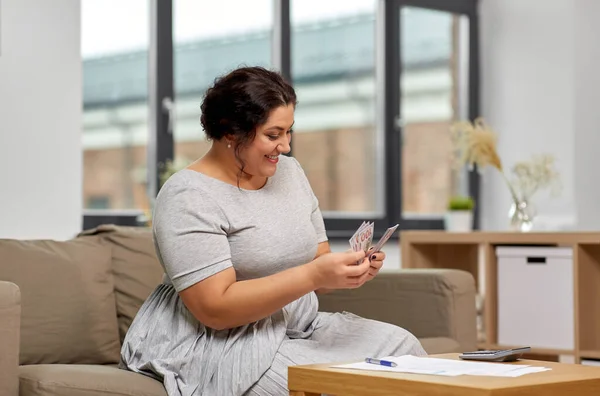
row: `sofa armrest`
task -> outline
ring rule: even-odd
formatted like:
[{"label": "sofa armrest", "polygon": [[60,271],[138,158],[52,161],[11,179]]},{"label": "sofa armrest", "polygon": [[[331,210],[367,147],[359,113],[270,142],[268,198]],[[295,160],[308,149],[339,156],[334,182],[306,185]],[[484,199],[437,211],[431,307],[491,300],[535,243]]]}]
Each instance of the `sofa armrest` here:
[{"label": "sofa armrest", "polygon": [[19,377],[18,372],[19,368],[20,330],[21,305],[20,300],[20,290],[16,284],[4,281],[0,281],[0,385],[0,395],[13,396],[18,396],[19,392]]},{"label": "sofa armrest", "polygon": [[474,277],[466,271],[450,269],[402,269],[390,271],[381,271],[375,278],[358,289],[338,290],[325,294],[319,295],[320,311],[337,312],[347,311],[363,317],[393,324],[405,328],[419,338],[432,338],[441,337],[453,339],[460,345],[461,350],[477,350],[476,307],[476,292]]}]

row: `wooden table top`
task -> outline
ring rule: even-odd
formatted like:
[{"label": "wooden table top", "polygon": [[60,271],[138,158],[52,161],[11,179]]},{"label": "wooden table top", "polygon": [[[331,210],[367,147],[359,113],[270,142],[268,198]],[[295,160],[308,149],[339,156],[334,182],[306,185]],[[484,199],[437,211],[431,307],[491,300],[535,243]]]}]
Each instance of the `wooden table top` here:
[{"label": "wooden table top", "polygon": [[[379,396],[384,395],[437,395],[460,396],[509,396],[525,394],[535,396],[554,396],[571,394],[581,396],[600,395],[600,367],[527,360],[521,360],[510,364],[548,367],[553,370],[531,374],[515,378],[467,375],[454,377],[387,372],[332,368],[334,364],[321,364],[289,367],[288,386],[289,390],[337,395],[346,395],[350,396],[367,395]],[[458,354],[430,355],[437,358],[458,359]]]},{"label": "wooden table top", "polygon": [[411,243],[486,243],[501,244],[544,244],[548,243],[569,244],[581,243],[582,244],[600,244],[600,232],[561,231],[557,232],[545,231],[533,232],[491,231],[455,232],[448,232],[441,230],[408,230],[406,231],[401,231],[401,239]]}]

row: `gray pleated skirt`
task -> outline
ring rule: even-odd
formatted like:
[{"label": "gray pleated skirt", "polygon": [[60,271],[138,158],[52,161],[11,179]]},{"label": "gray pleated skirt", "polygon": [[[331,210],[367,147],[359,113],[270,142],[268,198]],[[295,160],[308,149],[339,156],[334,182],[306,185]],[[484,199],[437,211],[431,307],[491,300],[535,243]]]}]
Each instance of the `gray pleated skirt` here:
[{"label": "gray pleated skirt", "polygon": [[318,301],[315,293],[308,294],[271,316],[254,323],[232,329],[217,331],[206,327],[197,321],[187,309],[172,285],[162,284],[155,289],[140,309],[125,338],[122,349],[120,367],[152,377],[162,382],[169,396],[185,396],[288,395],[287,384],[287,367],[293,365],[362,360],[366,357],[395,356],[409,354],[421,356],[426,354],[418,340],[409,332],[397,326],[362,318],[350,313],[318,313]]}]

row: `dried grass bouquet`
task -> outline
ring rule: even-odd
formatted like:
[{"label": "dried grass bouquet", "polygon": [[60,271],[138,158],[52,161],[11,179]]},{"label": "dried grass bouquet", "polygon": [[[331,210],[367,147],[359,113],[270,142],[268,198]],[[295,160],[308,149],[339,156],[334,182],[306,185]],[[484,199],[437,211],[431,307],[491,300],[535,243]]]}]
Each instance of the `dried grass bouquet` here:
[{"label": "dried grass bouquet", "polygon": [[453,123],[450,130],[458,166],[462,166],[466,164],[470,167],[476,165],[479,171],[489,165],[498,170],[508,187],[514,202],[519,202],[530,199],[533,194],[541,189],[551,187],[553,193],[557,193],[560,188],[560,176],[555,167],[555,160],[553,156],[547,154],[534,156],[530,161],[522,161],[517,163],[511,168],[512,178],[508,178],[497,150],[497,134],[486,123],[483,118],[477,118],[472,123],[468,121],[461,121]]}]

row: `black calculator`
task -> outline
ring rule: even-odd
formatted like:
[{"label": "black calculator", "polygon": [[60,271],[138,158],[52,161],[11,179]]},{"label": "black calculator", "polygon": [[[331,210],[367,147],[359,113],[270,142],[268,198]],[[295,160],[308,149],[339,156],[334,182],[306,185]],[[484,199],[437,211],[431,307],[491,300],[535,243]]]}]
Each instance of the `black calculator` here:
[{"label": "black calculator", "polygon": [[464,360],[472,360],[494,362],[510,362],[518,360],[524,353],[530,352],[531,348],[529,347],[520,347],[520,348],[497,350],[480,350],[482,351],[465,352],[458,357]]}]

